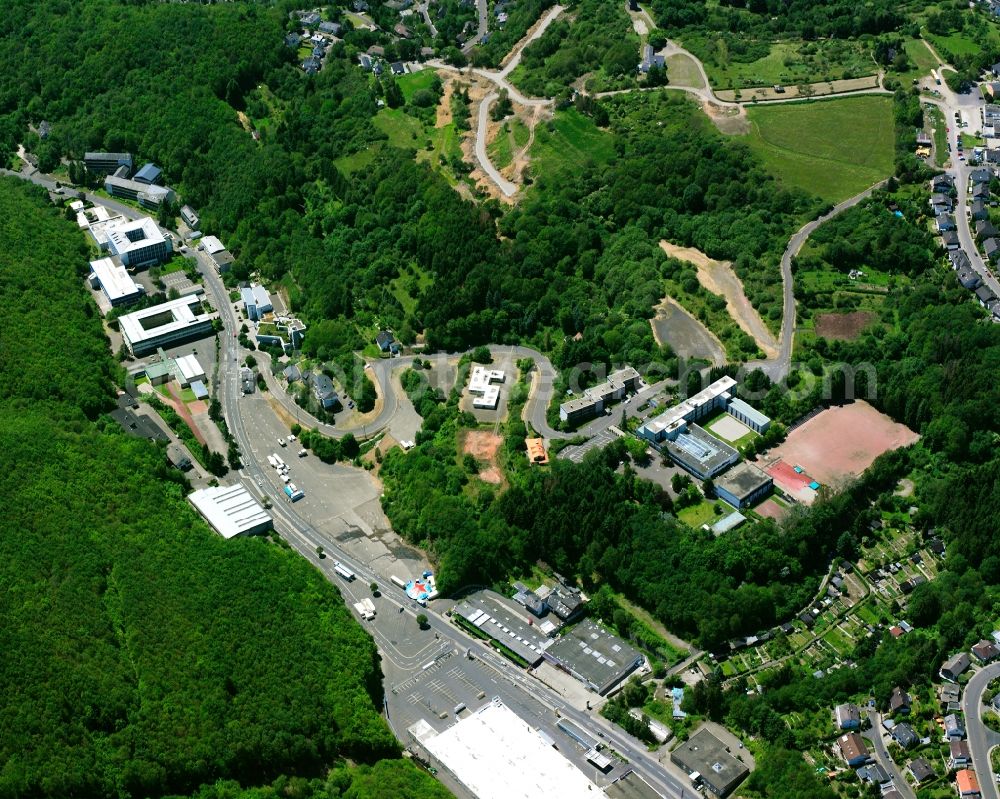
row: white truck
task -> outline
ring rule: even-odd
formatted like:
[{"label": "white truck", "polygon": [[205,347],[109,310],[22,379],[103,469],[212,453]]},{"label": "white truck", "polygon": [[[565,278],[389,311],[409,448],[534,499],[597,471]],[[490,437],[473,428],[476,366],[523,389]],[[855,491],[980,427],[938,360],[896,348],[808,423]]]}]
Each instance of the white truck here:
[{"label": "white truck", "polygon": [[334,561],[334,571],[344,579],[349,582],[354,580],[356,575],[339,561]]},{"label": "white truck", "polygon": [[366,620],[370,620],[374,618],[376,614],[374,603],[370,598],[366,598],[354,604],[354,607],[362,618]]}]

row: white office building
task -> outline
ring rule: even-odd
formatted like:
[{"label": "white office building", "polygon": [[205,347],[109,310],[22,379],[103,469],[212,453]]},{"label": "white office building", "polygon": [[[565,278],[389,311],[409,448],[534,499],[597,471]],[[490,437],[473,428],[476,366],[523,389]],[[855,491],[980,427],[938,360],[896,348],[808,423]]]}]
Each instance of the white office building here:
[{"label": "white office building", "polygon": [[248,319],[258,321],[264,314],[273,310],[273,306],[269,295],[266,289],[257,283],[241,288],[241,296]]},{"label": "white office building", "polygon": [[122,316],[119,323],[124,342],[134,356],[140,356],[152,352],[161,347],[168,347],[187,340],[210,334],[213,330],[213,315],[199,312],[200,298],[188,296],[173,300]]},{"label": "white office building", "polygon": [[125,266],[133,269],[143,266],[164,262],[170,258],[172,251],[171,241],[164,236],[154,221],[148,217],[118,224],[106,230],[106,247],[111,254],[118,257]]},{"label": "white office building", "polygon": [[499,387],[492,383],[503,383],[505,379],[505,373],[501,370],[491,370],[478,365],[473,368],[470,379],[469,392],[474,395],[473,405],[475,408],[492,410],[497,408],[499,400]]},{"label": "white office building", "polygon": [[142,287],[135,282],[121,263],[107,257],[98,260],[92,261],[90,265],[92,270],[91,285],[100,288],[112,306],[126,305],[136,301],[141,297],[144,291]]},{"label": "white office building", "polygon": [[197,230],[200,223],[200,220],[196,212],[188,205],[183,205],[180,210],[180,215],[183,220],[191,230]]},{"label": "white office building", "polygon": [[197,509],[216,532],[226,539],[262,533],[272,529],[272,518],[265,510],[242,485],[210,487],[193,492],[188,498],[192,505]]}]

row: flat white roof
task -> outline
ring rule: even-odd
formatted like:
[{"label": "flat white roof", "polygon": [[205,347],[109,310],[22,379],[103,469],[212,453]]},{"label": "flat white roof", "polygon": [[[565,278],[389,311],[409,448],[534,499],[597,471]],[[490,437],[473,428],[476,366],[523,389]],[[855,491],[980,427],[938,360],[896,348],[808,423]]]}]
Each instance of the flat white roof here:
[{"label": "flat white roof", "polygon": [[115,225],[107,231],[108,242],[118,255],[129,251],[166,241],[157,224],[149,216],[137,220]]},{"label": "flat white roof", "polygon": [[123,266],[114,262],[112,258],[103,258],[91,262],[90,267],[100,283],[102,289],[108,298],[113,302],[118,299],[134,296],[143,290],[134,281]]},{"label": "flat white roof", "polygon": [[227,539],[243,534],[260,531],[271,524],[271,517],[242,485],[211,487],[193,492],[188,499],[220,535]]},{"label": "flat white roof", "polygon": [[183,377],[185,382],[189,383],[195,380],[199,380],[205,378],[205,373],[194,354],[188,354],[176,358],[175,363],[180,372]]},{"label": "flat white roof", "polygon": [[484,393],[489,390],[491,382],[504,382],[505,378],[505,373],[501,370],[490,370],[482,366],[475,366],[472,370],[470,378],[469,391],[473,393]]},{"label": "flat white roof", "polygon": [[204,236],[201,241],[206,252],[211,255],[218,253],[226,249],[226,248],[217,237],[210,235],[208,236]]},{"label": "flat white roof", "polygon": [[488,409],[496,409],[499,399],[499,388],[496,386],[488,386],[482,392],[480,396],[476,396],[473,401],[473,406],[477,408]]},{"label": "flat white roof", "polygon": [[[200,303],[200,298],[189,296],[173,300],[122,316],[119,320],[121,333],[133,344],[199,324],[210,317],[205,314],[195,314],[191,306]],[[144,326],[144,321],[161,314],[170,314],[163,321],[154,326],[146,326],[151,324],[148,320]]]},{"label": "flat white roof", "polygon": [[543,797],[558,797],[562,799],[597,798],[601,790],[587,776],[555,749],[545,743],[533,728],[497,699],[435,736],[429,735],[424,727],[420,740],[427,751],[450,771],[479,799],[539,799]]},{"label": "flat white roof", "polygon": [[[90,232],[97,244],[103,248],[108,242],[110,232],[121,223],[126,222],[123,216],[106,217],[106,213],[104,216],[98,215],[98,221],[91,223],[88,222]],[[95,209],[88,209],[87,213]],[[96,208],[104,208],[101,206],[96,206]]]},{"label": "flat white roof", "polygon": [[678,422],[684,420],[692,413],[702,406],[730,390],[737,384],[735,379],[729,376],[724,376],[699,393],[672,407],[643,425],[648,430],[654,433],[662,432]]}]

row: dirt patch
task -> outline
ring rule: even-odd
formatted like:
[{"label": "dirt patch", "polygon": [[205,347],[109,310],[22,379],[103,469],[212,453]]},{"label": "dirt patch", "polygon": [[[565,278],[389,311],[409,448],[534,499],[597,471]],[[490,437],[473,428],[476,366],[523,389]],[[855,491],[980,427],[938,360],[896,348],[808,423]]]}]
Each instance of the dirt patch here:
[{"label": "dirt patch", "polygon": [[788,509],[780,505],[772,499],[768,499],[753,509],[762,516],[780,521],[787,515]]},{"label": "dirt patch", "polygon": [[252,133],[253,129],[252,124],[246,114],[242,111],[237,112],[238,121],[247,133]]},{"label": "dirt patch", "polygon": [[709,118],[719,131],[726,135],[744,135],[750,133],[751,127],[745,111],[742,107],[724,106],[702,100],[701,105],[702,110]]},{"label": "dirt patch", "polygon": [[715,335],[671,297],[665,297],[656,310],[655,316],[650,320],[655,340],[659,346],[668,345],[677,356],[685,358],[703,358],[715,365],[723,365],[726,360],[724,347]]},{"label": "dirt patch", "polygon": [[287,409],[274,397],[273,393],[269,391],[267,394],[267,402],[275,414],[282,422],[286,427],[290,428],[298,422]]},{"label": "dirt patch", "polygon": [[826,409],[791,432],[786,441],[769,453],[768,460],[773,462],[780,460],[793,466],[798,466],[822,484],[837,488],[862,473],[878,456],[887,451],[912,444],[920,438],[917,434],[878,411],[866,402],[858,401],[847,405]]},{"label": "dirt patch", "polygon": [[444,127],[452,122],[453,118],[451,106],[451,101],[455,88],[455,80],[453,74],[444,70],[438,70],[437,74],[441,78],[443,85],[443,91],[441,99],[437,107],[436,112],[435,127],[440,128]]},{"label": "dirt patch", "polygon": [[461,449],[462,455],[471,454],[481,465],[485,463],[486,467],[480,469],[478,476],[484,482],[496,485],[503,484],[503,477],[497,463],[497,455],[502,439],[499,435],[486,431],[468,431],[461,440]]},{"label": "dirt patch", "polygon": [[711,259],[695,248],[681,247],[661,239],[660,246],[670,256],[690,263],[696,267],[699,281],[707,290],[725,298],[729,314],[743,330],[755,340],[759,348],[764,351],[768,358],[777,358],[778,346],[776,339],[751,304],[745,294],[741,282],[733,270],[731,262],[722,262]]},{"label": "dirt patch", "polygon": [[874,313],[866,311],[857,311],[848,313],[831,313],[817,314],[815,318],[815,331],[817,336],[829,339],[852,341],[857,339],[863,330],[871,324],[877,318]]}]

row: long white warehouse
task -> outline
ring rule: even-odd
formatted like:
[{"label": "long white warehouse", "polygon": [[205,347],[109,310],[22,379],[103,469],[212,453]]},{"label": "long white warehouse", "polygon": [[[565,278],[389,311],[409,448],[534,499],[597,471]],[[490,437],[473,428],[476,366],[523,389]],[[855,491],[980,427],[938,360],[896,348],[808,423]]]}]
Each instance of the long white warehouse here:
[{"label": "long white warehouse", "polygon": [[554,748],[549,740],[497,699],[437,735],[425,721],[413,726],[411,732],[434,759],[447,769],[479,799],[538,799],[542,797],[558,797],[562,799],[578,799],[599,797],[602,792],[587,776]]},{"label": "long white warehouse", "polygon": [[221,486],[198,490],[189,495],[188,499],[218,534],[227,539],[239,536],[247,536],[265,532],[272,528],[272,518],[242,485],[225,487]]}]

